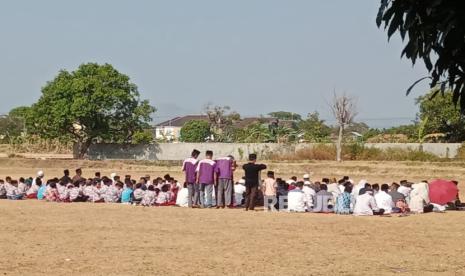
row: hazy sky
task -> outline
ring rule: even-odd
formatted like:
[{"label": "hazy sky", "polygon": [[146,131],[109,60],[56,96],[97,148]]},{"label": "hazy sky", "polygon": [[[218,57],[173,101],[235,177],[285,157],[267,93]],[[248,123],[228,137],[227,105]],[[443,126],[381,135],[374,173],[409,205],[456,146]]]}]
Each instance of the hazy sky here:
[{"label": "hazy sky", "polygon": [[410,122],[417,110],[413,99],[427,88],[427,84],[418,87],[412,97],[405,97],[405,90],[412,82],[426,74],[423,64],[413,69],[409,61],[400,59],[402,44],[397,38],[387,43],[386,33],[376,28],[375,19],[379,1],[367,0],[219,0],[84,0],[74,1],[52,0],[17,0],[0,2],[0,112],[4,113],[16,106],[33,104],[40,96],[41,87],[55,76],[60,69],[74,70],[80,64],[86,62],[111,63],[121,72],[127,74],[138,85],[142,98],[148,98],[158,109],[154,119],[160,121],[176,115],[199,113],[208,101],[220,105],[228,105],[244,115],[257,115],[279,110],[295,111],[304,115],[316,110],[331,123],[328,103],[334,90],[357,97],[359,111],[358,119],[377,127]]}]

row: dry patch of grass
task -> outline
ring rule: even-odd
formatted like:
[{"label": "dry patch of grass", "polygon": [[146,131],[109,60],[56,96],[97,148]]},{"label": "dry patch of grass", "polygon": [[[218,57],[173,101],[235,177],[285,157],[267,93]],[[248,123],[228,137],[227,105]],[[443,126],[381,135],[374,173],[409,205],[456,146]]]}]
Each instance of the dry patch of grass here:
[{"label": "dry patch of grass", "polygon": [[0,200],[0,245],[0,274],[58,274],[140,275],[144,274],[173,275],[390,275],[394,274],[413,275],[423,274],[428,275],[463,275],[465,271],[463,261],[465,244],[464,233],[465,213],[430,214],[396,218],[377,217],[367,218],[330,215],[247,212],[240,210],[194,210],[173,207],[149,208],[107,204],[56,204],[33,201],[16,202]]}]

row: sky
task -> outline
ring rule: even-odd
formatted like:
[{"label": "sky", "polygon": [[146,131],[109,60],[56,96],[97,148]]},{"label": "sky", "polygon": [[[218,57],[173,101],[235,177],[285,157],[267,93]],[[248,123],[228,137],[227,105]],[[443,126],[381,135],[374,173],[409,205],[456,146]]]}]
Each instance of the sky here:
[{"label": "sky", "polygon": [[13,107],[32,104],[39,99],[42,87],[56,76],[60,69],[73,70],[86,62],[109,63],[122,73],[127,74],[138,87],[142,99],[147,99],[159,110],[153,115],[156,123],[176,116],[201,113],[206,104],[227,105],[244,116],[256,116],[279,110],[291,111],[304,115],[316,111],[329,123],[334,123],[328,106],[334,91],[352,96],[356,99],[358,110],[357,121],[362,121],[376,128],[409,123],[418,110],[413,100],[427,90],[427,83],[419,85],[408,98],[404,92],[414,81],[428,74],[422,63],[413,68],[410,61],[400,58],[402,43],[397,37],[388,43],[386,32],[376,27],[375,20],[379,1],[367,0],[166,0],[84,0],[74,1],[52,0],[16,0],[0,2],[0,113],[6,113]]}]

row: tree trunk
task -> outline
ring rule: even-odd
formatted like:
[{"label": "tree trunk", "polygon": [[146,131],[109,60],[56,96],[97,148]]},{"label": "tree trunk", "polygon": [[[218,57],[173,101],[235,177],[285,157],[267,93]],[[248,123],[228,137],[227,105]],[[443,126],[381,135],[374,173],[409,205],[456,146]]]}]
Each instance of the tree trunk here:
[{"label": "tree trunk", "polygon": [[85,159],[85,158],[87,154],[88,149],[90,146],[93,140],[89,139],[85,141],[78,141],[77,144],[77,154],[78,154],[77,158],[80,159]]},{"label": "tree trunk", "polygon": [[342,147],[343,131],[344,129],[342,123],[339,127],[339,132],[337,141],[336,146],[336,161],[341,162],[342,160]]}]

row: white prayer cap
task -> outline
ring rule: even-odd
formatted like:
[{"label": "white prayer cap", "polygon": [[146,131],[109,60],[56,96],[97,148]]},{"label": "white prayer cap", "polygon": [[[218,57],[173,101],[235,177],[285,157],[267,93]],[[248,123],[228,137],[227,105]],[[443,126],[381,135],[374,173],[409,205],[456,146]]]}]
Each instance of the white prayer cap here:
[{"label": "white prayer cap", "polygon": [[290,185],[294,184],[296,182],[294,180],[290,179],[291,180],[287,180],[286,183]]},{"label": "white prayer cap", "polygon": [[43,177],[44,176],[44,172],[41,170],[37,172],[37,176],[39,177]]},{"label": "white prayer cap", "polygon": [[310,175],[308,174],[304,174],[303,178],[305,179],[309,179],[310,177]]}]

